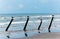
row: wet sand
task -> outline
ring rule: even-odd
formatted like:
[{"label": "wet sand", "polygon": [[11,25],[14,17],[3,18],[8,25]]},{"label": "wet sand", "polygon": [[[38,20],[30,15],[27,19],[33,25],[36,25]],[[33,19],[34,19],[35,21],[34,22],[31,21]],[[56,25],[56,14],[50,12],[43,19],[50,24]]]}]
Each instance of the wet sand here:
[{"label": "wet sand", "polygon": [[36,35],[35,35],[31,37],[19,38],[22,39],[60,39],[60,33],[41,33]]}]

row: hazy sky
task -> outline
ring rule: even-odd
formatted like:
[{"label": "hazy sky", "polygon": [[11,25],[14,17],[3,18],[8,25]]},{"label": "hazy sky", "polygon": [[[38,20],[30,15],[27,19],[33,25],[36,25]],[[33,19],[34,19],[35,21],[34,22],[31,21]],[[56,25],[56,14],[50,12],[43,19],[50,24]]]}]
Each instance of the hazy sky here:
[{"label": "hazy sky", "polygon": [[0,14],[9,13],[60,13],[60,0],[0,0]]}]

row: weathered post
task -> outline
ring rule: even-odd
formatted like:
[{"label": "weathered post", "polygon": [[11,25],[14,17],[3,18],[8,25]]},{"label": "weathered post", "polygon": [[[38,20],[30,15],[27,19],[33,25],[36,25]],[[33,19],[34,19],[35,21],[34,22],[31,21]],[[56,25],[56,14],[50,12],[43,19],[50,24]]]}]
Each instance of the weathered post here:
[{"label": "weathered post", "polygon": [[27,16],[27,19],[25,25],[23,29],[25,33],[26,38],[28,36],[26,32],[26,28],[29,20],[29,16]]},{"label": "weathered post", "polygon": [[54,15],[52,15],[52,18],[50,24],[48,28],[48,32],[52,32],[50,30],[54,17]]},{"label": "weathered post", "polygon": [[38,27],[38,33],[40,33],[40,31],[39,31],[41,27],[42,23],[42,19],[40,19],[41,21],[39,26]]},{"label": "weathered post", "polygon": [[[14,19],[13,20],[13,16],[12,18],[5,31],[8,31],[9,28]],[[10,36],[6,36],[9,38],[10,38]]]}]

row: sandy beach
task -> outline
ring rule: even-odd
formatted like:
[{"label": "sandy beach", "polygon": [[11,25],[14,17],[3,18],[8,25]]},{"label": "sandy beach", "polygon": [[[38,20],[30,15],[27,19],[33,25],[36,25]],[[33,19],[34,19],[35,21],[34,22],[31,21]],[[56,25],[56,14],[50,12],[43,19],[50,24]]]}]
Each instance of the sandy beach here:
[{"label": "sandy beach", "polygon": [[23,39],[60,39],[60,33],[42,33],[35,35],[31,37],[20,38]]}]

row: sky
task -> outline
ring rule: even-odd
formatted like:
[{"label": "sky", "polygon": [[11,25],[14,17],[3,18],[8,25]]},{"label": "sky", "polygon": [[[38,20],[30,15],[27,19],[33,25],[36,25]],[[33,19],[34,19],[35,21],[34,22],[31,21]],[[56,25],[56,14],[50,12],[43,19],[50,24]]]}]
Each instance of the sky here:
[{"label": "sky", "polygon": [[12,14],[25,13],[32,13],[30,14],[35,13],[44,13],[42,14],[49,13],[47,14],[52,13],[60,13],[60,0],[0,0],[0,14]]}]

